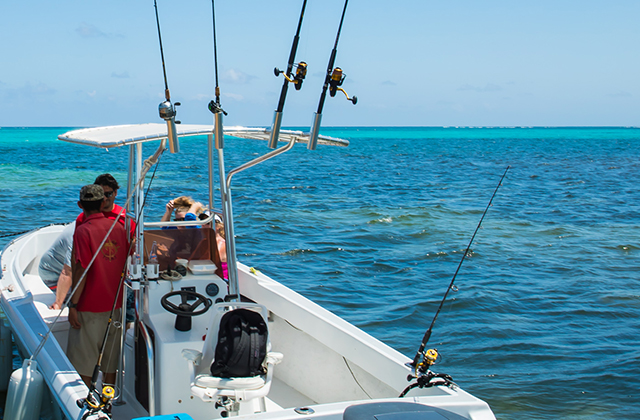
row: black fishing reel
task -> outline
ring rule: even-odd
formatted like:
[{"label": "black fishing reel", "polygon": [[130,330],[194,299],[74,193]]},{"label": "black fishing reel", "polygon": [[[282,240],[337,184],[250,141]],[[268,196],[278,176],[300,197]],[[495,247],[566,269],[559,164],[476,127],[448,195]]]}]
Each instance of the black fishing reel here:
[{"label": "black fishing reel", "polygon": [[303,80],[305,79],[307,72],[307,62],[302,61],[294,65],[296,68],[296,72],[292,80],[284,71],[280,70],[276,67],[274,69],[274,73],[276,77],[281,74],[291,83],[293,83],[296,90],[300,90],[302,86]]},{"label": "black fishing reel", "polygon": [[406,387],[399,396],[400,398],[405,396],[411,389],[417,388],[427,388],[435,386],[445,386],[453,388],[457,386],[453,381],[451,376],[447,374],[431,372],[430,367],[435,364],[439,357],[439,354],[436,349],[428,349],[423,355],[423,360],[414,367],[410,365],[414,371],[413,373],[407,376],[407,380],[410,381],[415,380],[415,382]]},{"label": "black fishing reel", "polygon": [[211,100],[208,105],[208,108],[211,113],[216,114],[220,112],[222,112],[225,116],[228,115],[226,111],[223,110],[220,104],[213,100]]},{"label": "black fishing reel", "polygon": [[77,404],[80,408],[84,408],[86,405],[87,410],[82,417],[82,420],[102,420],[111,419],[111,409],[112,405],[111,402],[115,395],[115,389],[109,385],[105,385],[100,394],[96,389],[90,390],[90,391],[86,398],[77,400]]},{"label": "black fishing reel", "polygon": [[337,91],[341,91],[346,96],[347,100],[351,101],[355,105],[357,102],[357,96],[350,97],[344,89],[340,87],[343,83],[346,77],[341,68],[337,67],[333,71],[329,83],[329,92],[331,97],[335,97]]}]

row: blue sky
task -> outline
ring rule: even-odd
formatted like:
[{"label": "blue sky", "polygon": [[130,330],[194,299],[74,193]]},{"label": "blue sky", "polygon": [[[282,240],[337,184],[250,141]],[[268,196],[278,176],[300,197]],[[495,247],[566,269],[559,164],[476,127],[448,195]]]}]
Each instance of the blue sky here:
[{"label": "blue sky", "polygon": [[[583,125],[639,126],[640,117],[640,0],[581,1],[433,0],[406,1],[350,0],[335,62],[347,75],[343,88],[359,98],[356,107],[342,97],[329,98],[324,107],[323,126],[560,126]],[[61,0],[53,1],[3,2],[0,32],[3,40],[0,57],[0,126],[87,126],[150,122],[160,122],[156,108],[162,100],[164,88],[153,0]],[[216,0],[216,11],[220,81],[226,125],[270,126],[283,80],[273,75],[273,67],[285,68],[303,0]],[[212,117],[205,105],[213,98],[214,82],[210,0],[158,1],[166,63],[172,100],[182,102],[177,118],[185,123],[212,123]],[[301,91],[289,90],[283,118],[283,126],[308,126],[317,105],[344,0],[308,0],[297,58],[309,63],[309,72]]]}]

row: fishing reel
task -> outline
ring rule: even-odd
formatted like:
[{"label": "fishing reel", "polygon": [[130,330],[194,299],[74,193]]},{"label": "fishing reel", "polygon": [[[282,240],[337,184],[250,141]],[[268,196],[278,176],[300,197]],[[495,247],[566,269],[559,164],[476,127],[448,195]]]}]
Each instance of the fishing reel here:
[{"label": "fishing reel", "polygon": [[216,114],[222,112],[225,116],[228,115],[226,111],[223,110],[220,104],[213,100],[211,100],[208,105],[208,110],[215,115]]},{"label": "fishing reel", "polygon": [[347,100],[351,101],[355,105],[357,102],[357,96],[350,97],[344,89],[340,87],[343,83],[346,77],[341,68],[337,67],[333,71],[329,83],[329,92],[331,97],[335,97],[337,91],[341,91],[346,96]]},{"label": "fishing reel", "polygon": [[[175,125],[181,123],[175,119],[177,112],[172,102],[171,104],[168,88],[165,92],[165,96],[166,100],[159,105],[159,116],[166,121],[167,125],[169,149],[171,153],[179,153],[179,147],[178,138]],[[176,101],[175,106],[180,106],[180,103]]]},{"label": "fishing reel", "polygon": [[215,91],[216,101],[212,100],[209,102],[208,107],[209,111],[215,115],[221,112],[226,116],[227,112],[222,109],[220,102],[220,88],[216,85]]},{"label": "fishing reel", "polygon": [[423,355],[423,359],[415,367],[411,364],[408,365],[413,369],[413,373],[407,376],[407,380],[410,381],[415,380],[415,382],[406,387],[398,397],[404,397],[412,388],[427,388],[435,386],[446,386],[452,388],[458,387],[457,386],[450,375],[446,374],[432,372],[430,368],[435,364],[439,357],[439,354],[436,349],[428,349]]},{"label": "fishing reel", "polygon": [[86,406],[87,410],[81,419],[86,420],[96,420],[111,419],[111,402],[115,395],[115,389],[109,385],[104,385],[101,394],[95,389],[91,390],[85,399],[77,400],[77,405],[81,408]]},{"label": "fishing reel", "polygon": [[[176,102],[174,106],[169,99],[159,104],[159,113],[160,117],[166,121],[171,121],[177,114],[177,110],[174,108],[181,105],[181,102]],[[180,121],[175,121],[176,124],[180,124]]]},{"label": "fishing reel", "polygon": [[296,67],[296,71],[295,75],[292,80],[284,71],[280,70],[276,67],[274,69],[274,73],[276,77],[281,74],[291,83],[293,83],[296,90],[300,90],[302,86],[303,80],[305,79],[307,72],[307,63],[303,61],[293,65]]}]

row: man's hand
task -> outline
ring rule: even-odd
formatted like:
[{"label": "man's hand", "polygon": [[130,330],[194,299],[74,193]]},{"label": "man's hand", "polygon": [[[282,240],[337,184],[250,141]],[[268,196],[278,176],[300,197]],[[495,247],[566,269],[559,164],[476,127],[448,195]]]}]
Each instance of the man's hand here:
[{"label": "man's hand", "polygon": [[81,325],[78,320],[78,316],[77,309],[75,308],[69,308],[69,311],[68,320],[72,328],[76,329],[80,329]]},{"label": "man's hand", "polygon": [[61,309],[61,305],[56,301],[51,306],[50,304],[49,309],[55,310],[59,310]]}]

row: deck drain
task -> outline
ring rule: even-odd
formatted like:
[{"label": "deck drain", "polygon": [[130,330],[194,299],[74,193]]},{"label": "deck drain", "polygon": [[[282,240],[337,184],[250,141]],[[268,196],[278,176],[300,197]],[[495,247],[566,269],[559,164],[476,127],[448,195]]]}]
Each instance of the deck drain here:
[{"label": "deck drain", "polygon": [[298,407],[294,409],[295,412],[302,415],[314,414],[315,412],[312,408],[308,407]]}]

